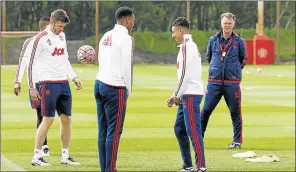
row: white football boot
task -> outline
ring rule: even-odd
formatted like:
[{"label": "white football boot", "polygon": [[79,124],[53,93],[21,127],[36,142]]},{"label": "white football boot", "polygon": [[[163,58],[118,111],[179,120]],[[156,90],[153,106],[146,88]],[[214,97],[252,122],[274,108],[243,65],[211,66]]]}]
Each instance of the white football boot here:
[{"label": "white football boot", "polygon": [[80,165],[80,163],[75,161],[74,159],[69,156],[67,157],[69,158],[66,158],[62,157],[61,160],[61,164],[65,164],[76,165]]},{"label": "white football boot", "polygon": [[32,166],[53,166],[51,164],[47,162],[41,157],[38,159],[33,159],[32,162]]}]

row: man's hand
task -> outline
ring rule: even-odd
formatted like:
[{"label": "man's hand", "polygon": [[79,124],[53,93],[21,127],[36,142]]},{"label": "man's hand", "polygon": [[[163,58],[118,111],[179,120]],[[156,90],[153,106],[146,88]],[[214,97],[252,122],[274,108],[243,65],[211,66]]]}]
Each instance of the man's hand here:
[{"label": "man's hand", "polygon": [[20,93],[21,91],[21,84],[17,82],[16,82],[14,86],[14,93],[17,97]]},{"label": "man's hand", "polygon": [[242,63],[241,64],[241,68],[242,70],[247,63],[247,59],[244,59]]},{"label": "man's hand", "polygon": [[39,101],[41,98],[38,92],[35,88],[28,88],[30,89],[29,94],[30,92],[30,96],[33,101]]},{"label": "man's hand", "polygon": [[174,98],[175,97],[171,96],[167,99],[167,105],[168,107],[172,107],[172,106],[174,103]]},{"label": "man's hand", "polygon": [[177,107],[180,103],[180,98],[176,98],[175,96],[174,101],[174,102]]},{"label": "man's hand", "polygon": [[80,80],[79,81],[78,77],[77,77],[73,79],[73,83],[74,82],[76,86],[76,90],[80,90],[82,88],[82,84]]}]

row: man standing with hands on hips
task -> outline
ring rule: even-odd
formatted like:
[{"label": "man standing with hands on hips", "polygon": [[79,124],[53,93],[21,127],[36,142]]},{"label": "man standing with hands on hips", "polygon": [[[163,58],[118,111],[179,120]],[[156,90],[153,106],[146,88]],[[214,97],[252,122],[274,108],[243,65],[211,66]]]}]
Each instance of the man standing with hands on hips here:
[{"label": "man standing with hands on hips", "polygon": [[242,71],[247,60],[246,48],[244,40],[237,34],[232,31],[234,27],[236,18],[232,13],[223,13],[221,16],[221,24],[222,30],[217,33],[211,37],[208,42],[206,55],[207,59],[210,64],[209,71],[208,83],[206,93],[203,109],[201,113],[201,123],[202,125],[203,137],[206,130],[209,118],[218,103],[223,95],[227,105],[230,111],[233,127],[234,134],[232,143],[227,147],[230,149],[234,149],[241,148],[242,140],[242,126],[241,103],[241,95],[240,84],[242,77]]}]

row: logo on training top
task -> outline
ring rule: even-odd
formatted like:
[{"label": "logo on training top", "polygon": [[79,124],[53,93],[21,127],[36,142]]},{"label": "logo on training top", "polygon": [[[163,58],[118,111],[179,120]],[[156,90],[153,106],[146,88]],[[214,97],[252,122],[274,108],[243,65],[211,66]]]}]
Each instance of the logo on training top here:
[{"label": "logo on training top", "polygon": [[266,49],[264,48],[260,48],[259,50],[258,48],[257,55],[261,58],[266,58],[266,57],[268,53]]},{"label": "logo on training top", "polygon": [[47,42],[51,47],[52,44],[50,40],[49,38],[47,41]]},{"label": "logo on training top", "polygon": [[63,36],[59,35],[59,38],[62,42],[64,40]]},{"label": "logo on training top", "polygon": [[57,46],[54,50],[53,54],[52,52],[52,56],[58,55],[57,56],[65,54],[64,53],[64,48],[57,48]]},{"label": "logo on training top", "polygon": [[179,69],[179,63],[178,61],[176,65],[177,69]]},{"label": "logo on training top", "polygon": [[102,45],[107,46],[112,46],[112,35],[108,35],[110,36],[106,36],[108,37],[104,39],[102,43]]}]

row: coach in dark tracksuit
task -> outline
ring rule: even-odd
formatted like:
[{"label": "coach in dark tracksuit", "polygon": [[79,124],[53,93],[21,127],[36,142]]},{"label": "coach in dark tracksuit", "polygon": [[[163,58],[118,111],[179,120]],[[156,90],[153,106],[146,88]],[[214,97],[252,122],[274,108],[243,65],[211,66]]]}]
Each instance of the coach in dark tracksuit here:
[{"label": "coach in dark tracksuit", "polygon": [[235,23],[235,16],[231,13],[225,13],[221,15],[221,24],[222,30],[211,37],[208,42],[206,55],[207,59],[210,64],[209,71],[208,83],[206,93],[203,109],[201,113],[201,120],[203,136],[204,136],[208,122],[210,116],[223,95],[227,105],[230,111],[233,127],[234,134],[232,143],[227,147],[231,149],[237,148],[241,148],[242,140],[242,125],[241,102],[241,95],[240,84],[242,77],[242,70],[246,62],[247,57],[246,54],[246,49],[244,41],[239,35],[233,32],[233,28]]}]

